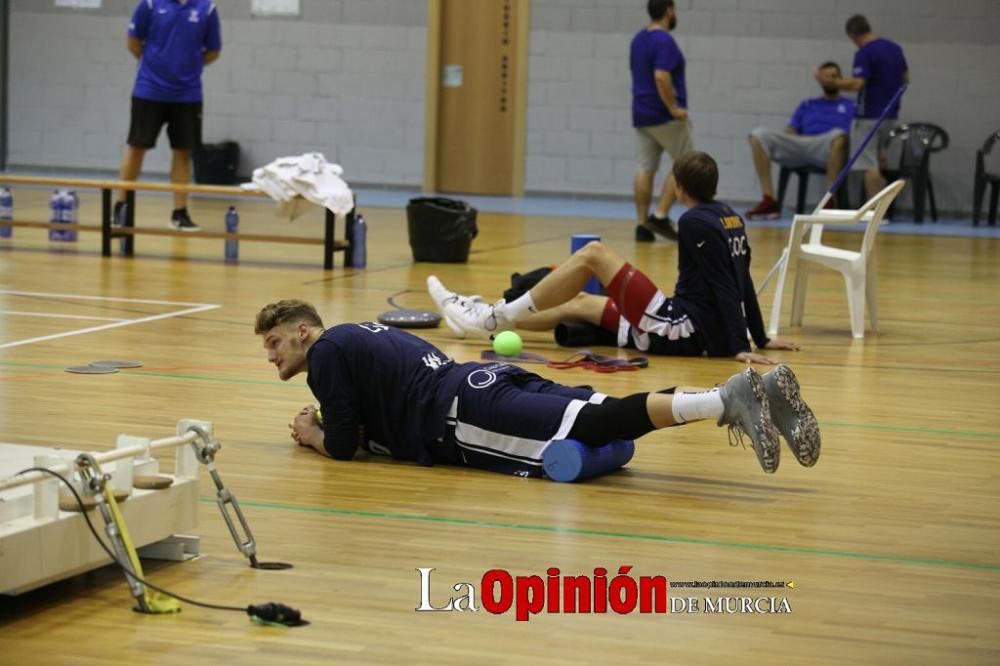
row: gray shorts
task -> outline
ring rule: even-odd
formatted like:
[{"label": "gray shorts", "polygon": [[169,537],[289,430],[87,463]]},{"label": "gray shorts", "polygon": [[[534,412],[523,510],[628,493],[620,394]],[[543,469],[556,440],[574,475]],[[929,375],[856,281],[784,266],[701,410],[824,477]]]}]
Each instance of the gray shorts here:
[{"label": "gray shorts", "polygon": [[[884,155],[882,147],[889,134],[898,124],[897,119],[885,119],[876,134],[867,145],[864,150],[858,157],[852,168],[855,171],[865,171],[875,168],[881,168]],[[855,119],[853,127],[852,140],[852,145],[859,146],[876,121],[875,119]]]},{"label": "gray shorts", "polygon": [[838,136],[847,136],[845,132],[838,128],[819,135],[805,136],[788,134],[782,131],[766,128],[755,128],[750,135],[758,140],[771,160],[784,167],[795,168],[810,166],[825,169],[830,152],[830,147],[834,138]]},{"label": "gray shorts", "polygon": [[661,125],[641,127],[636,127],[637,145],[637,158],[639,170],[654,172],[658,169],[662,152],[666,151],[675,161],[686,153],[694,150],[691,125],[690,121],[671,121]]}]

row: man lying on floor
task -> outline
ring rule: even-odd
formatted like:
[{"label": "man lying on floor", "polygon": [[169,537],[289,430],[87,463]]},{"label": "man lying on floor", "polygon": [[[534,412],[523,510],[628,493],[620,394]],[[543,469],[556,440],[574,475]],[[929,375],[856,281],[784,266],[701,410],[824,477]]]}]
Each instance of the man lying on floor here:
[{"label": "man lying on floor", "polygon": [[542,455],[551,442],[570,438],[594,448],[615,440],[632,440],[659,429],[708,418],[748,437],[763,471],[774,472],[779,464],[779,431],[800,464],[811,467],[818,459],[821,439],[816,419],[802,398],[792,370],[783,364],[762,377],[749,366],[717,389],[669,389],[615,398],[588,389],[565,387],[507,363],[456,363],[428,342],[401,330],[376,323],[340,324],[326,329],[314,306],[300,300],[285,300],[265,306],[257,315],[254,332],[262,337],[268,360],[285,382],[303,371],[321,410],[306,405],[289,424],[293,441],[337,460],[352,460],[358,449],[424,465],[453,464],[524,476],[543,476]]}]

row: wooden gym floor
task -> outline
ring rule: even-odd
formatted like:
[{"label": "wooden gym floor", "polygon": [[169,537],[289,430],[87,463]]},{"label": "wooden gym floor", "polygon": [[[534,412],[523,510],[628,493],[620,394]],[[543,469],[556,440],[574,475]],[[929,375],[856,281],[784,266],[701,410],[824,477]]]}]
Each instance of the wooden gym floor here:
[{"label": "wooden gym floor", "polygon": [[[482,214],[470,261],[462,265],[412,264],[401,210],[365,209],[370,228],[368,270],[322,272],[320,249],[243,243],[240,266],[222,264],[222,241],[139,237],[135,259],[100,258],[97,234],[84,235],[75,248],[53,252],[42,231],[17,229],[0,251],[0,441],[93,450],[110,448],[119,432],[155,438],[170,435],[180,417],[211,419],[223,447],[217,462],[223,478],[241,501],[258,542],[260,558],[294,563],[292,571],[252,571],[233,545],[214,503],[211,482],[203,477],[202,558],[183,564],[149,563],[147,573],[159,585],[206,602],[237,605],[275,600],[300,608],[313,625],[297,629],[260,627],[241,615],[186,606],[176,617],[133,614],[121,575],[108,568],[14,598],[0,598],[0,654],[4,663],[327,663],[543,664],[598,663],[996,664],[1000,658],[1000,302],[1000,240],[881,236],[878,241],[882,335],[851,340],[840,276],[817,271],[811,281],[804,328],[781,331],[805,350],[773,354],[793,365],[822,424],[824,449],[816,468],[802,469],[786,451],[776,475],[763,474],[750,450],[728,447],[726,433],[708,422],[655,433],[639,441],[636,458],[624,471],[596,481],[574,485],[380,461],[336,463],[294,447],[286,434],[288,418],[311,399],[304,380],[278,381],[251,329],[254,314],[266,302],[291,296],[314,301],[329,323],[375,318],[394,293],[402,306],[432,308],[422,285],[431,271],[460,291],[498,297],[510,274],[564,258],[572,232],[597,232],[668,290],[676,277],[676,248],[669,244],[635,245],[629,223]],[[631,564],[634,577],[662,575],[671,581],[794,581],[794,589],[671,589],[671,597],[784,597],[791,613],[543,614],[518,623],[512,613],[415,613],[420,597],[419,567],[434,567],[430,601],[443,606],[457,582],[479,583],[486,570],[503,567],[515,575],[543,575],[553,565],[569,576]],[[730,360],[656,358],[646,370],[611,375],[530,367],[551,378],[616,394],[680,385],[713,385],[741,368]],[[82,296],[219,304],[219,309],[14,346],[10,343],[105,323],[50,315],[138,319],[163,313],[175,307]],[[142,360],[144,368],[106,376],[67,375],[62,367],[108,357]],[[757,279],[773,264],[788,232],[751,229]],[[456,341],[444,327],[423,334],[459,361],[477,359],[484,343]],[[265,231],[289,223],[272,219],[268,203],[242,203],[243,230]],[[19,218],[44,219],[47,192],[15,190]],[[193,217],[207,228],[221,229],[226,201],[199,200]],[[142,196],[139,225],[165,224],[169,199]],[[570,354],[543,334],[528,334],[527,349],[555,358]],[[320,233],[319,212],[292,224],[293,233]],[[96,218],[96,196],[83,194],[84,219]],[[846,244],[860,242],[857,234],[831,234]]]}]

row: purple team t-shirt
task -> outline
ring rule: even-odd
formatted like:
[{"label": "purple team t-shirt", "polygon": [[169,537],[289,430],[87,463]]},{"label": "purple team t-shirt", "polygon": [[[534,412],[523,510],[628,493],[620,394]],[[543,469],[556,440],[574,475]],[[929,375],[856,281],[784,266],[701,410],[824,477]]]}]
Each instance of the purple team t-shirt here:
[{"label": "purple team t-shirt", "polygon": [[669,72],[671,76],[677,105],[682,108],[687,108],[685,76],[685,60],[673,37],[665,30],[651,30],[643,29],[636,34],[631,43],[630,50],[630,66],[632,74],[632,89],[633,97],[632,114],[634,127],[642,127],[666,124],[672,119],[657,90],[654,75],[655,69]]},{"label": "purple team t-shirt", "polygon": [[800,134],[806,136],[811,136],[823,134],[837,128],[849,133],[852,120],[855,114],[855,103],[848,98],[840,97],[833,99],[828,99],[824,97],[819,97],[801,101],[788,124]]},{"label": "purple team t-shirt", "polygon": [[[908,66],[901,47],[893,41],[882,38],[877,38],[859,49],[855,55],[853,66],[853,77],[865,79],[865,84],[858,96],[857,118],[878,118],[885,107],[903,84]],[[898,99],[886,116],[893,119],[898,117],[900,103]]]},{"label": "purple team t-shirt", "polygon": [[143,54],[139,61],[133,96],[152,101],[179,103],[202,102],[201,78],[205,51],[221,51],[221,28],[217,9],[211,0],[188,0],[182,4],[177,0],[140,0],[134,12],[128,28],[128,36],[143,41]]}]

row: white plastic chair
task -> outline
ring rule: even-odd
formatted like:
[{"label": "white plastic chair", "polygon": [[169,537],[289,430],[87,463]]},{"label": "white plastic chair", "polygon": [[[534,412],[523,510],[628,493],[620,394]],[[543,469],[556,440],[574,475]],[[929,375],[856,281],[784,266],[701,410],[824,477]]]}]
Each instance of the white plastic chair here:
[{"label": "white plastic chair", "polygon": [[[791,326],[801,325],[810,263],[814,262],[840,272],[845,280],[852,334],[854,338],[864,338],[864,318],[866,302],[872,330],[878,333],[877,277],[874,260],[874,246],[875,236],[890,205],[906,184],[904,180],[897,180],[883,189],[857,210],[824,209],[817,213],[794,216],[787,247],[783,251],[775,294],[770,317],[768,335],[773,337],[777,335],[786,275],[790,267],[795,268],[795,278]],[[821,239],[824,224],[842,224],[867,223],[860,251],[850,251],[822,244]],[[808,242],[802,243],[806,230],[810,231]]]}]

